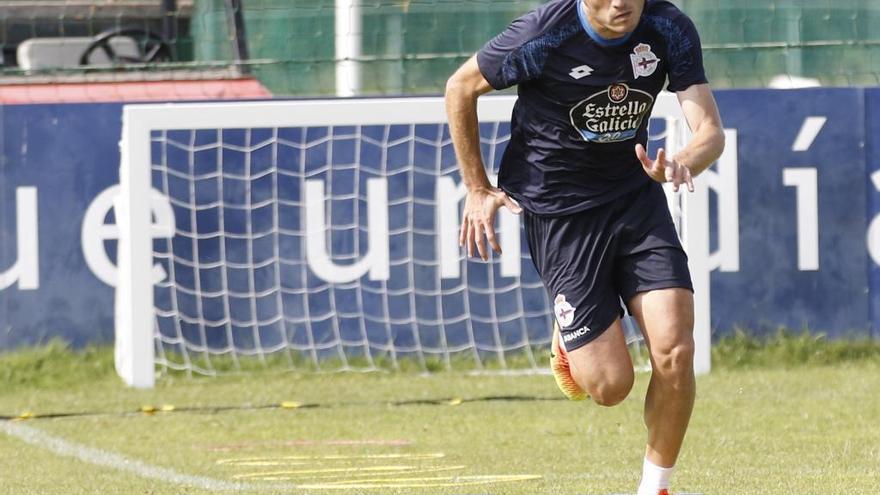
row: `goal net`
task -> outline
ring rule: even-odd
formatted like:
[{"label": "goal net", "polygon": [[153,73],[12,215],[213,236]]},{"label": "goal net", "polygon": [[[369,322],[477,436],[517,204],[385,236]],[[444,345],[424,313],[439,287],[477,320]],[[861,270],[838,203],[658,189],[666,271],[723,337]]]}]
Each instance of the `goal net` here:
[{"label": "goal net", "polygon": [[[119,276],[116,301],[116,365],[121,376],[131,385],[151,387],[157,369],[209,374],[266,365],[300,369],[455,369],[542,368],[551,332],[551,305],[531,262],[518,217],[503,210],[496,224],[504,254],[485,262],[469,259],[458,246],[461,201],[464,197],[441,98],[404,98],[143,105],[124,107],[120,191],[116,206]],[[509,136],[513,96],[482,97],[479,105],[481,146],[490,175],[495,173]],[[668,148],[675,146],[677,117],[662,114],[664,108],[678,108],[661,96],[651,122],[652,138]],[[638,332],[628,325],[634,347]]]}]

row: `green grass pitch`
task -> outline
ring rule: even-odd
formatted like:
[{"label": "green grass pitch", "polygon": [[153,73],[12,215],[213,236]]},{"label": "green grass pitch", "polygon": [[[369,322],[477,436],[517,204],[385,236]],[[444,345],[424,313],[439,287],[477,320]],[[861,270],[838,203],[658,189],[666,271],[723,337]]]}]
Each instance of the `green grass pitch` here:
[{"label": "green grass pitch", "polygon": [[[549,375],[503,375],[379,373],[300,374],[267,372],[210,379],[167,377],[152,391],[126,389],[112,373],[111,356],[106,350],[75,354],[55,349],[0,355],[0,416],[0,492],[20,494],[162,494],[241,493],[590,494],[633,493],[638,482],[645,435],[641,414],[647,375],[641,374],[629,399],[613,409],[562,400]],[[696,409],[674,481],[675,491],[714,494],[876,494],[880,483],[880,362],[875,349],[856,359],[816,360],[817,350],[807,350],[801,363],[771,362],[767,347],[754,352],[741,345],[737,348],[751,352],[725,361],[712,374],[699,378]],[[11,420],[24,412],[37,416],[26,420]]]}]

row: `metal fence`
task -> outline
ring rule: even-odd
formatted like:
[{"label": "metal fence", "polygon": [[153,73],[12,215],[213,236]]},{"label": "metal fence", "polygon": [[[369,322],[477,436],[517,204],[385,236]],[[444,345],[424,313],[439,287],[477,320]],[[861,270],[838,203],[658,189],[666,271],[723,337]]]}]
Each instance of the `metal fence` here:
[{"label": "metal fence", "polygon": [[[254,75],[276,95],[388,94],[420,94],[441,92],[447,76],[467,57],[519,15],[542,2],[535,0],[9,0],[0,2],[0,43],[4,59],[0,82],[37,76],[58,80],[88,73],[111,78],[121,73],[161,71],[186,72],[232,67]],[[876,85],[880,79],[880,2],[873,0],[773,0],[762,2],[747,0],[677,0],[677,4],[696,22],[703,40],[706,68],[714,87],[763,87],[773,84],[791,85],[818,84],[829,86]],[[157,34],[170,48],[171,56],[140,63],[118,61],[108,66],[79,64],[70,57],[56,66],[24,67],[20,48],[28,39],[89,37],[130,27]],[[341,81],[337,71],[346,64],[360,73],[353,81]],[[141,48],[147,43],[143,36],[132,36]]]}]

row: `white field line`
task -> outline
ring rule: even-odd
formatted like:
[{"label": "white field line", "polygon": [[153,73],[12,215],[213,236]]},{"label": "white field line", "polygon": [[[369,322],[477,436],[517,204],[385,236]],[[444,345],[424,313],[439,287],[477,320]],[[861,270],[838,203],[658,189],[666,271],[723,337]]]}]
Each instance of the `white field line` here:
[{"label": "white field line", "polygon": [[[260,491],[273,490],[300,491],[306,489],[319,489],[346,490],[362,488],[434,487],[421,478],[413,480],[406,478],[396,479],[397,482],[417,482],[416,484],[362,485],[370,482],[349,480],[345,482],[300,485],[289,483],[251,483],[226,481],[207,477],[184,474],[171,469],[155,466],[124,456],[60,438],[49,434],[37,428],[27,426],[20,421],[0,421],[0,431],[36,447],[42,448],[60,456],[74,458],[90,464],[130,473],[143,478],[212,491]],[[501,481],[521,481],[533,479],[534,475],[502,475],[490,476],[467,476],[466,479],[483,479],[481,484]],[[450,477],[443,486],[455,486],[475,483],[471,482],[462,483],[459,477]],[[451,468],[459,469],[465,466],[455,466]]]},{"label": "white field line", "polygon": [[41,430],[13,421],[0,421],[0,428],[8,435],[19,439],[31,445],[48,450],[60,456],[74,458],[87,463],[130,473],[145,478],[212,491],[242,491],[274,489],[296,489],[296,485],[288,484],[255,484],[225,481],[201,476],[188,475],[166,468],[155,466],[124,456],[55,437]]}]

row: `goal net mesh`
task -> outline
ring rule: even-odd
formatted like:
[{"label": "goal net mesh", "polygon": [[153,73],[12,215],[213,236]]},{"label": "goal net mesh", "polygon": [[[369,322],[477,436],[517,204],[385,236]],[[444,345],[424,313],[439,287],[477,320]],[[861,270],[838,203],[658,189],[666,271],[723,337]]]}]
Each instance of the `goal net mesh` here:
[{"label": "goal net mesh", "polygon": [[[545,367],[551,328],[551,304],[531,261],[518,217],[504,212],[496,225],[505,254],[486,262],[468,258],[457,242],[463,191],[448,129],[441,114],[435,123],[399,123],[276,127],[176,129],[172,128],[150,130],[152,186],[170,202],[174,225],[173,237],[153,239],[153,258],[163,276],[154,286],[156,364],[160,368],[207,374],[266,365],[297,369],[484,369]],[[481,149],[487,166],[495,174],[511,132],[508,121],[481,122]],[[664,119],[651,121],[652,138],[663,138]],[[628,323],[629,341],[638,347],[637,331]]]}]

